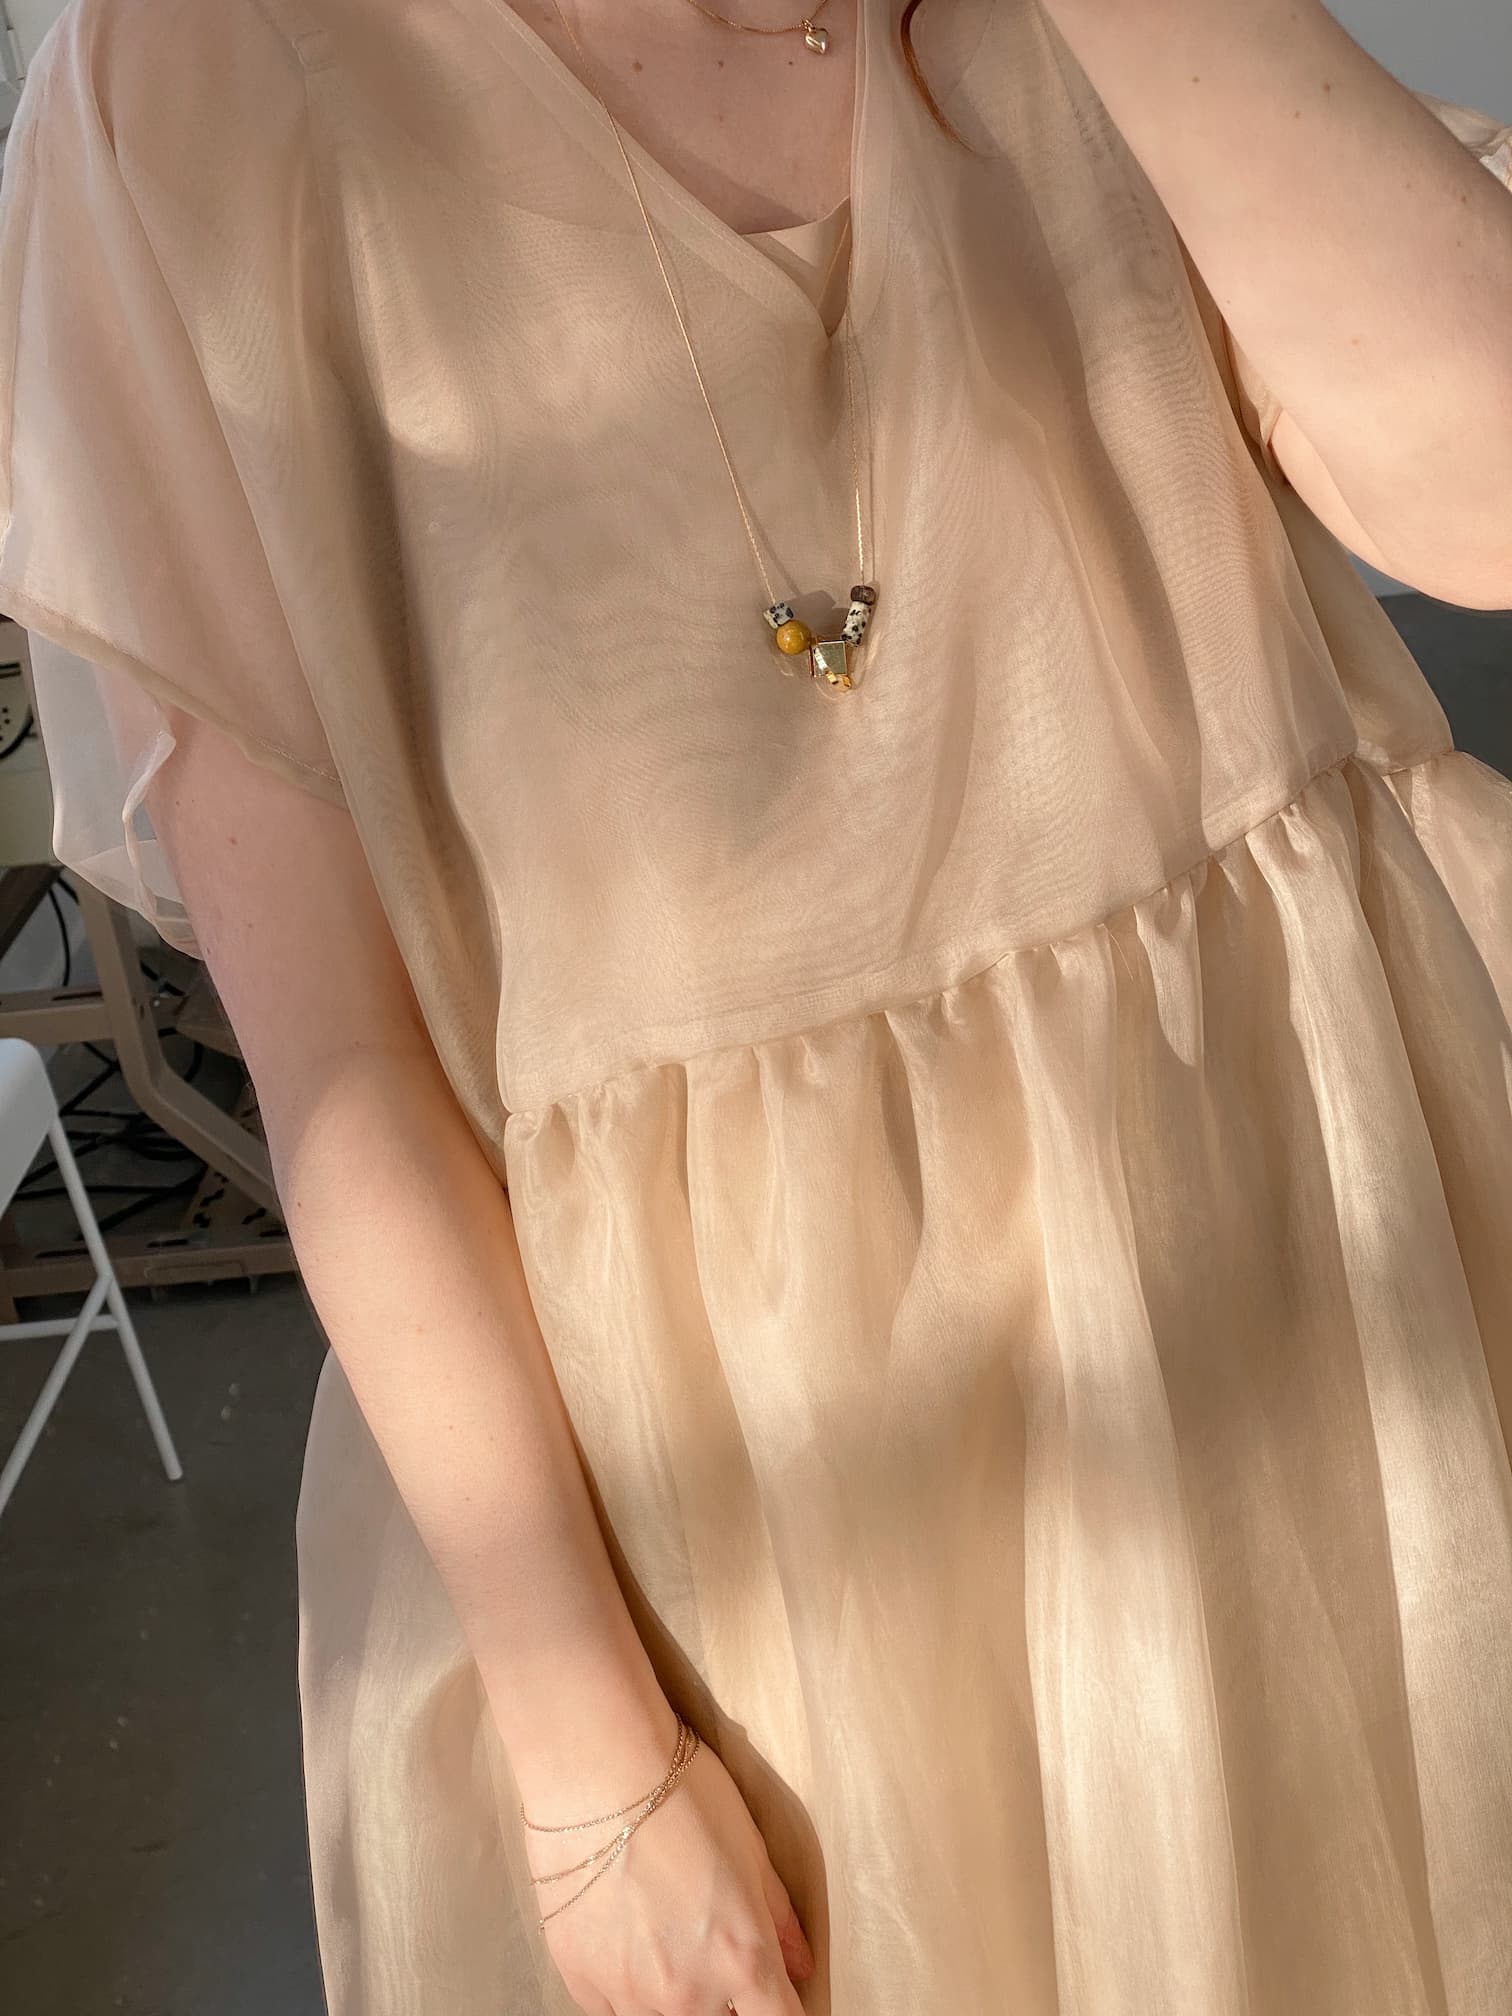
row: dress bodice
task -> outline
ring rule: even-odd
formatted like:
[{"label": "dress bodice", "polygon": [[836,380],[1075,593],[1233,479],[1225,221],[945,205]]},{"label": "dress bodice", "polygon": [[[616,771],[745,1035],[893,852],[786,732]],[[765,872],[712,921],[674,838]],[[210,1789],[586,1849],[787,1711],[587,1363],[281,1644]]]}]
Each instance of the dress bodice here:
[{"label": "dress bodice", "polygon": [[843,312],[847,288],[850,223],[850,202],[847,196],[822,218],[763,232],[742,234],[802,284],[817,307],[826,330],[832,334]]}]

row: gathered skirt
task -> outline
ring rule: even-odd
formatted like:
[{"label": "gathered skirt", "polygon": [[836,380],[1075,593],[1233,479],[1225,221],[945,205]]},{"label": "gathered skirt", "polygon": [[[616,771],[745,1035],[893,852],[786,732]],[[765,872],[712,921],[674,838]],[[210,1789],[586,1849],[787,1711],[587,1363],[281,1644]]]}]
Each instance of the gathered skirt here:
[{"label": "gathered skirt", "polygon": [[[1512,1986],[1512,785],[1461,751],[1386,774],[1355,756],[1316,775],[1294,801],[1148,898],[1053,943],[1014,949],[947,989],[792,1034],[644,1067],[508,1121],[509,1186],[527,1276],[625,1593],[669,1692],[737,1778],[817,1951],[805,2009],[854,2016],[1508,2016]],[[333,1358],[318,1393],[300,1509],[301,1677],[315,1902],[332,2016],[568,2016],[571,2004],[539,1936],[511,1779],[455,1618]]]}]

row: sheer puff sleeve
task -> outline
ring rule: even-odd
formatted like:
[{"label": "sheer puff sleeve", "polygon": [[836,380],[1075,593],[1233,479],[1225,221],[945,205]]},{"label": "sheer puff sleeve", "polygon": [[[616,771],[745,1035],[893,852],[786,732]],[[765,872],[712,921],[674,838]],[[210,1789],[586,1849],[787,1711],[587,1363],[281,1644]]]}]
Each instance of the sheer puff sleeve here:
[{"label": "sheer puff sleeve", "polygon": [[150,919],[171,943],[200,955],[141,801],[148,782],[173,754],[175,709],[200,717],[294,785],[340,807],[346,795],[304,663],[299,611],[324,592],[318,496],[331,410],[318,199],[306,155],[303,82],[295,53],[250,0],[76,0],[42,42],[13,124],[0,181],[0,609],[29,631],[36,708],[53,789],[53,848],[62,863]]},{"label": "sheer puff sleeve", "polygon": [[[1417,91],[1413,95],[1502,182],[1512,189],[1512,125],[1502,124],[1488,114]],[[1261,452],[1266,465],[1278,481],[1285,482],[1285,473],[1272,451],[1271,438],[1282,410],[1272,391],[1225,321],[1221,324],[1231,360],[1241,421]]]}]

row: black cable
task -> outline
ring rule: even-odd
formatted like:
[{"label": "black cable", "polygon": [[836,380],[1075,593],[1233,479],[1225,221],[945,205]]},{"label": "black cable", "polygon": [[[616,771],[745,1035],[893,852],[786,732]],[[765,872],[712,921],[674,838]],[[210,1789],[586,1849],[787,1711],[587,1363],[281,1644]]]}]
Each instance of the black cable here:
[{"label": "black cable", "polygon": [[66,987],[70,984],[73,959],[72,948],[66,919],[56,892],[56,878],[48,884],[46,893],[58,924],[62,945],[64,969],[60,985]]},{"label": "black cable", "polygon": [[[197,1173],[193,1179],[186,1178],[177,1183],[155,1186],[128,1183],[98,1182],[89,1185],[90,1195],[126,1195],[146,1197],[177,1195],[189,1181],[198,1181]],[[66,1185],[56,1187],[29,1192],[31,1198],[59,1198],[69,1195]]]},{"label": "black cable", "polygon": [[[118,1061],[113,1054],[101,1049],[93,1042],[86,1039],[79,1045],[101,1060],[106,1069],[86,1087],[70,1096],[67,1106],[71,1108],[81,1099],[88,1096],[95,1086],[119,1070]],[[189,1063],[181,1074],[187,1082],[194,1082],[203,1066],[206,1053],[205,1048],[197,1039],[188,1039],[192,1041],[193,1055]]]},{"label": "black cable", "polygon": [[[148,964],[138,948],[139,963],[155,986],[162,990],[186,997],[186,990],[177,983],[160,974]],[[79,901],[77,891],[68,880],[60,878],[58,885],[77,905]]]},{"label": "black cable", "polygon": [[76,1101],[85,1099],[118,1072],[118,1066],[115,1059],[96,1051],[93,1045],[86,1042],[82,1047],[90,1050],[92,1054],[102,1056],[104,1068],[98,1072],[76,1093],[60,1104],[60,1111],[66,1115],[73,1107]]},{"label": "black cable", "polygon": [[186,990],[173,981],[155,972],[143,959],[141,963],[144,970],[157,988],[187,998]]},{"label": "black cable", "polygon": [[178,1185],[156,1190],[146,1190],[133,1201],[97,1219],[102,1234],[111,1231],[130,1218],[149,1208],[158,1196],[191,1195],[201,1180],[204,1164],[201,1168]]},{"label": "black cable", "polygon": [[[192,1194],[203,1179],[209,1163],[140,1109],[114,1110],[89,1104],[95,1093],[121,1073],[119,1057],[86,1039],[82,1045],[102,1067],[65,1099],[59,1101],[59,1114],[75,1163],[82,1165],[88,1157],[109,1149],[154,1164],[191,1164],[185,1174],[166,1183],[86,1182],[92,1196],[121,1195],[130,1201],[98,1220],[103,1232],[164,1199]],[[66,1197],[67,1186],[53,1180],[59,1175],[56,1157],[48,1154],[29,1170],[14,1193],[18,1203]],[[63,987],[69,984],[73,969],[73,955],[66,917],[56,895],[57,879],[46,890],[59,925],[63,949]],[[187,1083],[198,1077],[206,1063],[206,1046],[191,1038],[192,1055],[182,1075]],[[151,970],[143,959],[142,966],[154,985],[183,995],[184,990]],[[77,1123],[82,1120],[112,1123],[81,1131]],[[64,880],[61,884],[77,902],[77,892]]]},{"label": "black cable", "polygon": [[[112,1130],[97,1130],[84,1136],[65,1128],[70,1148],[76,1163],[104,1149],[119,1149],[146,1161],[171,1163],[191,1157],[197,1161],[204,1159],[144,1116],[118,1116],[125,1124]],[[58,1172],[56,1159],[50,1158],[30,1171],[16,1194],[27,1197],[46,1193],[37,1187]]]},{"label": "black cable", "polygon": [[[75,1162],[82,1164],[89,1156],[110,1148],[131,1154],[144,1161],[171,1162],[192,1159],[202,1171],[205,1160],[141,1111],[113,1112],[106,1109],[88,1109],[81,1115],[72,1100],[60,1103],[60,1114]],[[41,1186],[58,1173],[56,1158],[50,1154],[37,1162],[17,1188],[16,1196],[27,1199],[59,1194]],[[69,1125],[71,1119],[103,1117],[119,1124],[82,1133]],[[115,1071],[96,1074],[88,1090],[114,1075]]]},{"label": "black cable", "polygon": [[[138,1115],[125,1115],[110,1109],[89,1108],[75,1110],[76,1117],[117,1121],[122,1123],[108,1138],[114,1142],[134,1136],[138,1138],[128,1140],[133,1152],[147,1159],[158,1160],[177,1159],[192,1152],[170,1135],[163,1135],[161,1128],[154,1133],[145,1131],[136,1124],[145,1117]],[[80,1138],[90,1138],[70,1136],[70,1147]]]}]

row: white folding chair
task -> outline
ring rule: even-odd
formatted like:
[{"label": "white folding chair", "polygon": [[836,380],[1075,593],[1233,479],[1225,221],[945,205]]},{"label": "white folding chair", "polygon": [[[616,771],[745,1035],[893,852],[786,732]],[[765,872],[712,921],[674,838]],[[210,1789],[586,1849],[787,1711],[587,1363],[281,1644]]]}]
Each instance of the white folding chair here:
[{"label": "white folding chair", "polygon": [[167,1477],[176,1482],[182,1469],[123,1296],[70,1147],[40,1050],[24,1038],[0,1037],[0,1212],[7,1208],[45,1140],[50,1142],[97,1274],[95,1283],[76,1318],[0,1324],[0,1339],[62,1335],[66,1341],[0,1474],[0,1513],[5,1508],[88,1336],[95,1330],[116,1330]]}]

